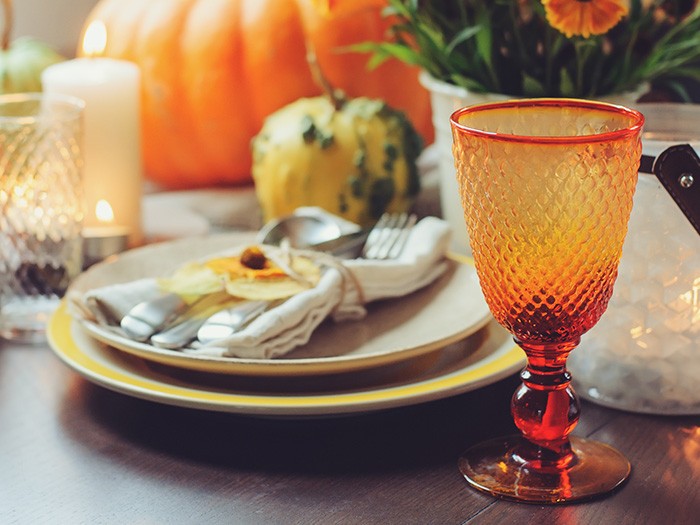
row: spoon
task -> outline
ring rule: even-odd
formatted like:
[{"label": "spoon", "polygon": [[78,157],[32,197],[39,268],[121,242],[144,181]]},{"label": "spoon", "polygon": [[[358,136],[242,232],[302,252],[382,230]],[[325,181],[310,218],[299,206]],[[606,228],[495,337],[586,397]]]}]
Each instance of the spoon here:
[{"label": "spoon", "polygon": [[286,243],[289,247],[302,249],[307,248],[327,253],[339,258],[348,259],[359,257],[370,230],[357,228],[344,233],[336,222],[329,218],[323,216],[294,214],[285,216],[268,222],[259,232],[256,239],[261,244],[279,246]]},{"label": "spoon", "polygon": [[292,248],[305,248],[337,238],[342,234],[339,225],[330,219],[319,216],[295,215],[288,215],[268,222],[257,234],[257,242],[265,244],[278,246],[287,241]]}]

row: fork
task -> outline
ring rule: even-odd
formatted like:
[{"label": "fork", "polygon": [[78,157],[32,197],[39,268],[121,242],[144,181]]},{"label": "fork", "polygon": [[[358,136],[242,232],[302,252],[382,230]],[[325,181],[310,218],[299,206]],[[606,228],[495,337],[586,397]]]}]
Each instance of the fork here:
[{"label": "fork", "polygon": [[415,224],[417,220],[417,215],[405,213],[397,214],[384,213],[380,218],[369,234],[362,251],[362,257],[366,259],[373,259],[377,260],[394,259],[399,257],[406,243],[411,229]]},{"label": "fork", "polygon": [[[129,333],[130,320],[133,316],[131,312],[138,312],[141,317],[144,311],[155,308],[157,317],[162,321],[160,325],[153,323],[145,327],[141,322],[138,340],[145,341],[149,339],[153,345],[161,348],[174,349],[181,348],[198,338],[199,332],[208,333],[207,326],[212,323],[218,331],[222,328],[216,313],[208,317],[202,315],[186,318],[186,312],[179,312],[174,324],[171,317],[162,311],[164,300],[160,298],[153,301],[146,301],[137,305],[121,321],[122,328]],[[325,247],[334,253],[346,252],[348,246],[356,245],[363,236],[367,237],[360,253],[363,259],[384,260],[397,258],[401,253],[406,243],[410,231],[417,220],[417,215],[404,213],[398,214],[384,213],[373,227],[361,235],[355,233],[346,237],[347,247],[337,241],[331,245],[330,241],[310,247],[323,252]],[[252,301],[225,309],[228,318],[238,320],[229,332],[232,333],[265,311],[268,306],[266,302]],[[145,328],[150,329],[150,333],[145,332]]]},{"label": "fork", "polygon": [[384,213],[373,227],[342,235],[333,239],[314,244],[308,247],[309,249],[328,253],[343,259],[360,257],[367,259],[394,259],[400,255],[406,243],[411,228],[415,225],[418,217],[414,214],[400,213],[402,214]]}]

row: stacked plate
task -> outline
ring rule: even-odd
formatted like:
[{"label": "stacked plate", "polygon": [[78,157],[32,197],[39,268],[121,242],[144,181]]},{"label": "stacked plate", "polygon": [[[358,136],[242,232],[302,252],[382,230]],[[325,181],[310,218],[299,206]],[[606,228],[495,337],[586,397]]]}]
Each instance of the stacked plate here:
[{"label": "stacked plate", "polygon": [[[373,303],[368,307],[369,315],[362,321],[339,323],[326,321],[316,330],[309,343],[278,359],[243,359],[198,356],[135,342],[88,320],[72,316],[66,304],[62,305],[51,319],[48,335],[51,347],[64,362],[89,380],[122,393],[163,403],[205,409],[266,416],[323,416],[364,412],[424,402],[462,393],[490,384],[515,372],[524,365],[523,352],[514,345],[508,333],[493,322],[480,290],[475,270],[469,260],[455,257],[450,271],[428,287],[405,297]],[[148,277],[164,276],[188,260],[253,242],[253,234],[233,233],[152,245],[127,252],[114,260],[96,265],[80,276],[72,285],[72,292],[84,292],[92,288]]]}]

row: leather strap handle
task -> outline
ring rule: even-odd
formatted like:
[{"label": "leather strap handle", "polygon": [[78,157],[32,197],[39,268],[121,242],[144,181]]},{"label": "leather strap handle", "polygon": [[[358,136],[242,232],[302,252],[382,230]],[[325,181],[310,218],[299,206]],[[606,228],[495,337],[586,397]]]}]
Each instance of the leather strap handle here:
[{"label": "leather strap handle", "polygon": [[658,179],[696,230],[700,235],[700,158],[692,147],[687,144],[670,146],[656,158],[645,155],[642,156],[639,172],[653,173]]}]

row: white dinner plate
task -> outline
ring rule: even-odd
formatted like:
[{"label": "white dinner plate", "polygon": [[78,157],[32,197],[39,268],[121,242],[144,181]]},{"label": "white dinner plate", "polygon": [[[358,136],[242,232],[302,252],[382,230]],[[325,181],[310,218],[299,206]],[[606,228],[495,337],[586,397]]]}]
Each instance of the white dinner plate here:
[{"label": "white dinner plate", "polygon": [[514,373],[524,365],[524,354],[513,342],[509,334],[493,321],[467,338],[425,355],[384,366],[347,373],[313,376],[274,376],[270,377],[212,374],[172,367],[151,361],[117,350],[97,341],[82,330],[62,305],[54,314],[49,324],[48,335],[51,348],[70,367],[92,382],[125,394],[161,403],[193,408],[262,416],[288,417],[319,416],[359,413],[410,405],[448,397],[486,386]]},{"label": "white dinner plate", "polygon": [[[273,359],[250,359],[204,356],[183,353],[133,341],[91,321],[80,319],[80,325],[91,337],[120,350],[148,360],[175,367],[212,373],[262,376],[319,375],[365,369],[413,358],[436,350],[470,335],[487,324],[492,317],[480,289],[475,269],[470,259],[455,257],[449,270],[431,285],[404,297],[368,304],[369,315],[364,320],[335,323],[327,320],[315,330],[309,342],[284,356]],[[195,240],[189,239],[154,245],[128,252],[114,260],[94,267],[79,277],[71,287],[72,291],[84,292],[92,288],[149,277],[166,275],[185,262],[220,250],[243,245],[251,241],[250,234],[237,233],[220,235]]]}]

